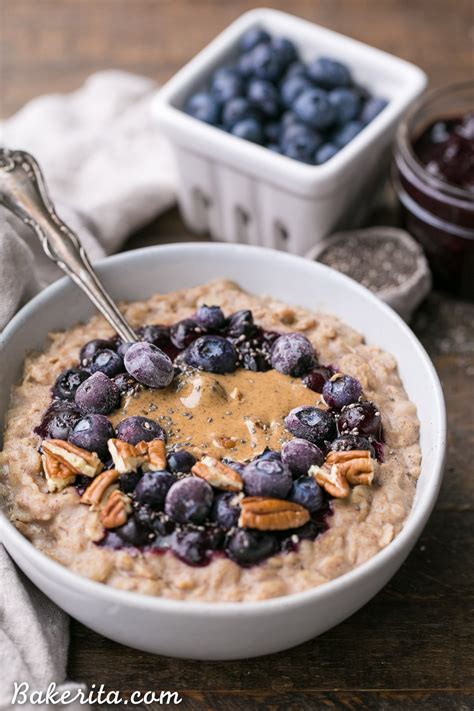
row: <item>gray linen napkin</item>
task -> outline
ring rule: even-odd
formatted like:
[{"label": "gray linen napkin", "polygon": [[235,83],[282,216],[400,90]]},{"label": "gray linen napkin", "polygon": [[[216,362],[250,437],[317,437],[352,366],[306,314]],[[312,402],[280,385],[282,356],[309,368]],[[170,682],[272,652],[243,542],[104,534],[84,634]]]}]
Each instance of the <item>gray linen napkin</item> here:
[{"label": "gray linen napkin", "polygon": [[[44,96],[32,101],[0,127],[0,145],[29,151],[37,158],[43,170],[59,215],[78,232],[92,260],[113,252],[119,248],[127,236],[173,204],[175,192],[175,174],[167,146],[157,131],[150,114],[150,99],[157,86],[150,80],[119,71],[106,71],[91,76],[81,88],[71,94]],[[0,544],[0,709],[10,709],[14,681],[30,683],[30,689],[45,689],[50,682],[63,683],[66,675],[69,619],[17,571],[10,558]],[[18,220],[0,207],[0,330],[4,327],[20,306],[43,287],[63,274],[47,259],[37,238]],[[88,709],[85,705],[70,704],[52,707],[58,709]],[[18,705],[19,709],[42,708],[28,705]]]}]

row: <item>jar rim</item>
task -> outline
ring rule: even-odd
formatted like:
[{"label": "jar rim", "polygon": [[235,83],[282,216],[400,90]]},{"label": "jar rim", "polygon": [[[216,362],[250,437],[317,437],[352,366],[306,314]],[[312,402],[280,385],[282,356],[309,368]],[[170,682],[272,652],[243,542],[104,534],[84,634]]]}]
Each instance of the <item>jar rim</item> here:
[{"label": "jar rim", "polygon": [[468,80],[447,85],[425,92],[413,105],[399,125],[396,136],[396,146],[402,158],[417,177],[439,192],[458,200],[472,204],[474,200],[474,194],[470,191],[442,180],[427,171],[416,155],[411,138],[411,128],[418,115],[425,107],[441,98],[468,90],[472,90],[474,99],[474,81]]}]

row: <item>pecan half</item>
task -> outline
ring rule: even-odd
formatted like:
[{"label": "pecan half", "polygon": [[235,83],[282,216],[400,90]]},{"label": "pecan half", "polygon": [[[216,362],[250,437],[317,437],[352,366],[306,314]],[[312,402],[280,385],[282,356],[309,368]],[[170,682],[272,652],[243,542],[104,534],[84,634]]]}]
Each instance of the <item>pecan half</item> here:
[{"label": "pecan half", "polygon": [[104,471],[97,476],[86,489],[80,499],[81,503],[87,504],[93,506],[98,506],[101,502],[108,488],[117,481],[119,474],[118,470],[112,469]]},{"label": "pecan half", "polygon": [[322,466],[311,466],[309,472],[324,489],[331,495],[337,498],[346,498],[350,492],[350,486],[363,485],[368,486],[372,484],[375,470],[374,462],[369,451],[365,450],[353,450],[351,451],[331,451],[327,456],[325,462]]},{"label": "pecan half", "polygon": [[205,479],[210,485],[222,490],[231,491],[241,491],[243,487],[242,477],[235,470],[219,461],[213,457],[209,456],[205,456],[202,460],[196,463],[192,468],[192,472],[199,477]]},{"label": "pecan half", "polygon": [[108,448],[112,458],[116,470],[121,474],[129,473],[137,470],[146,461],[146,451],[145,442],[141,442],[136,445],[133,445],[118,439],[108,439]]},{"label": "pecan half", "polygon": [[111,529],[125,524],[129,515],[132,510],[131,501],[129,497],[118,489],[117,489],[112,492],[107,501],[100,514],[100,518],[103,526],[107,529]]},{"label": "pecan half", "polygon": [[160,439],[155,439],[147,443],[141,442],[138,444],[141,445],[146,444],[146,458],[142,466],[143,471],[151,470],[154,471],[158,471],[166,469],[166,465],[167,463],[165,442]]},{"label": "pecan half", "polygon": [[81,474],[91,478],[95,477],[103,468],[103,464],[95,452],[90,452],[65,441],[57,439],[50,439],[42,441],[42,448],[45,453],[53,457],[71,470],[74,474]]},{"label": "pecan half", "polygon": [[299,504],[279,499],[260,497],[247,497],[240,502],[241,512],[239,519],[239,526],[254,529],[265,531],[274,530],[285,530],[299,527],[308,522],[310,518],[310,514],[308,510]]},{"label": "pecan half", "polygon": [[44,453],[41,458],[48,489],[49,493],[56,493],[62,490],[74,482],[76,475],[72,470],[50,454],[48,453]]}]

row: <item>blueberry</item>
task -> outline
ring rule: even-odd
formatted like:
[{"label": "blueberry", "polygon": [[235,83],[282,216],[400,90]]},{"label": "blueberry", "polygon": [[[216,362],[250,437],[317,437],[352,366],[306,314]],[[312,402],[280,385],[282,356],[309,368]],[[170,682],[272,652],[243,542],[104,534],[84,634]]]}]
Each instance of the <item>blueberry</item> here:
[{"label": "blueberry", "polygon": [[325,411],[315,407],[309,406],[301,406],[293,409],[285,419],[285,425],[288,431],[296,437],[305,439],[319,446],[323,445],[327,441],[332,441],[336,435],[336,430],[335,419],[331,412]]},{"label": "blueberry", "polygon": [[338,430],[340,434],[345,434],[350,433],[371,436],[381,440],[381,417],[379,412],[374,404],[368,401],[364,401],[359,403],[351,404],[343,408],[339,417],[338,424]]},{"label": "blueberry", "polygon": [[332,141],[335,146],[342,148],[352,141],[362,130],[364,128],[364,124],[361,121],[356,120],[349,122],[333,133],[332,137]]},{"label": "blueberry", "polygon": [[239,121],[232,127],[231,132],[234,136],[259,144],[263,143],[263,132],[262,127],[258,120],[254,118],[246,118]]},{"label": "blueberry", "polygon": [[240,565],[245,566],[254,565],[275,554],[279,551],[279,546],[277,538],[271,534],[264,533],[242,529],[237,529],[228,539],[226,547],[226,551],[230,558]]},{"label": "blueberry", "polygon": [[336,110],[337,118],[337,123],[344,124],[356,118],[360,108],[360,98],[358,93],[353,89],[341,87],[331,90],[328,95],[329,102],[333,105]]},{"label": "blueberry", "polygon": [[237,462],[225,456],[222,460],[223,463],[230,467],[235,471],[241,475],[242,475],[245,468],[245,464],[241,462]]},{"label": "blueberry", "polygon": [[232,343],[223,337],[210,335],[200,337],[189,346],[184,353],[184,359],[187,365],[209,372],[222,374],[232,372],[236,369],[237,359],[237,353]]},{"label": "blueberry", "polygon": [[309,77],[319,86],[328,89],[339,87],[348,87],[352,85],[352,79],[350,71],[346,65],[333,59],[326,57],[320,57],[309,64],[307,70]]},{"label": "blueberry", "polygon": [[132,493],[140,480],[141,476],[141,472],[130,472],[128,473],[123,473],[119,475],[118,483],[120,488],[123,492],[128,494]]},{"label": "blueberry", "polygon": [[280,86],[281,95],[283,104],[288,108],[292,107],[295,100],[303,91],[312,88],[311,82],[303,75],[299,74],[294,75],[284,79]]},{"label": "blueberry", "polygon": [[253,64],[252,51],[248,51],[240,56],[237,61],[237,68],[241,76],[245,79],[249,78],[253,73],[254,69]]},{"label": "blueberry", "polygon": [[204,92],[203,92],[192,95],[185,104],[185,112],[194,117],[206,123],[213,125],[218,124],[220,117],[220,107],[218,102],[211,94]]},{"label": "blueberry", "polygon": [[149,532],[143,527],[132,517],[123,525],[115,529],[115,533],[122,539],[125,544],[138,547],[146,544],[149,539]]},{"label": "blueberry", "polygon": [[307,126],[296,124],[291,124],[285,131],[281,141],[281,145],[283,154],[290,158],[309,164],[313,164],[315,154],[322,141],[321,136]]},{"label": "blueberry", "polygon": [[252,51],[252,62],[253,72],[258,78],[274,82],[280,78],[285,68],[285,63],[281,54],[274,50],[270,44],[258,44]]},{"label": "blueberry", "polygon": [[170,335],[170,331],[167,327],[159,325],[153,325],[149,324],[137,330],[141,341],[145,341],[163,349],[169,345]]},{"label": "blueberry", "polygon": [[80,350],[79,359],[82,366],[87,366],[93,356],[97,351],[109,348],[114,349],[114,344],[112,340],[97,339],[93,339],[85,344]]},{"label": "blueberry", "polygon": [[239,49],[243,52],[247,52],[251,50],[259,44],[270,42],[271,37],[265,30],[259,27],[251,27],[240,37],[239,44]]},{"label": "blueberry", "polygon": [[142,440],[148,442],[156,439],[165,439],[165,434],[162,428],[158,423],[151,419],[143,416],[130,416],[121,421],[116,428],[117,437],[121,440],[130,444],[135,445]]},{"label": "blueberry", "polygon": [[238,504],[238,499],[234,492],[221,492],[216,495],[214,501],[211,512],[211,519],[217,523],[221,527],[225,530],[229,530],[234,527],[237,526],[240,513],[240,508]]},{"label": "blueberry", "polygon": [[78,387],[83,382],[91,375],[88,371],[78,368],[68,368],[61,373],[57,378],[53,387],[53,396],[62,399],[62,400],[73,401]]},{"label": "blueberry", "polygon": [[161,508],[165,501],[166,496],[172,485],[176,483],[176,477],[167,471],[149,471],[145,472],[137,484],[134,491],[134,496],[136,500],[153,508]]},{"label": "blueberry", "polygon": [[104,349],[96,352],[92,357],[90,361],[90,369],[92,373],[97,372],[101,372],[111,378],[124,371],[124,365],[123,358],[116,352],[110,349]]},{"label": "blueberry", "polygon": [[258,120],[260,115],[257,109],[251,105],[248,99],[243,97],[236,97],[226,103],[223,109],[223,121],[224,127],[228,130],[232,129],[234,125],[246,119],[251,118]]},{"label": "blueberry", "polygon": [[306,67],[304,63],[300,61],[293,61],[290,65],[286,71],[284,76],[283,81],[285,81],[290,78],[296,76],[306,76]]},{"label": "blueberry", "polygon": [[322,392],[326,404],[331,408],[339,410],[345,406],[358,401],[362,394],[362,386],[358,380],[348,375],[335,375],[324,384]]},{"label": "blueberry", "polygon": [[120,399],[120,394],[118,389],[114,382],[107,376],[103,373],[97,372],[92,375],[79,386],[75,395],[75,402],[83,413],[91,413],[108,414],[118,406]]},{"label": "blueberry", "polygon": [[209,514],[213,503],[213,492],[211,486],[202,479],[192,476],[181,479],[172,485],[167,494],[165,502],[165,511],[168,516],[179,523],[192,523],[199,524],[203,523]]},{"label": "blueberry", "polygon": [[229,100],[243,94],[243,82],[241,77],[237,71],[235,70],[223,68],[215,73],[211,82],[211,93],[215,100],[220,104],[222,104]]},{"label": "blueberry", "polygon": [[207,538],[204,531],[194,530],[176,531],[171,540],[171,549],[176,556],[189,565],[199,565],[205,562],[207,555]]},{"label": "blueberry", "polygon": [[77,421],[74,426],[69,436],[69,442],[88,451],[96,452],[100,458],[104,460],[108,458],[109,454],[107,444],[108,440],[114,437],[114,429],[110,421],[105,415],[99,414],[89,414]]},{"label": "blueberry", "polygon": [[193,342],[202,332],[197,323],[194,319],[187,318],[180,321],[173,325],[170,330],[171,341],[178,349],[183,350]]},{"label": "blueberry", "polygon": [[271,351],[271,363],[273,368],[284,374],[299,377],[315,367],[316,363],[316,358],[314,348],[308,339],[303,335],[299,333],[291,333],[280,336],[275,342]]},{"label": "blueberry", "polygon": [[128,393],[134,389],[138,385],[136,380],[126,372],[123,372],[114,377],[113,381],[117,387],[121,395]]},{"label": "blueberry", "polygon": [[271,40],[271,48],[280,58],[284,68],[288,67],[291,63],[296,61],[298,57],[297,51],[295,45],[288,39],[284,37],[276,37]]},{"label": "blueberry", "polygon": [[275,86],[270,82],[262,79],[254,78],[249,81],[247,89],[247,97],[252,105],[259,109],[264,115],[270,118],[276,118],[280,112],[280,101],[279,94]]},{"label": "blueberry", "polygon": [[225,326],[226,320],[223,311],[219,306],[214,305],[212,306],[202,305],[198,308],[195,319],[198,325],[205,330],[214,330],[212,331],[220,330]]},{"label": "blueberry", "polygon": [[74,425],[81,416],[79,411],[72,403],[61,401],[53,401],[43,417],[39,426],[34,430],[42,439],[49,438],[67,440],[71,430]]},{"label": "blueberry", "polygon": [[284,443],[281,452],[282,461],[291,471],[293,476],[297,477],[306,475],[312,465],[322,465],[325,457],[323,451],[316,445],[304,439],[299,438],[295,438]]},{"label": "blueberry", "polygon": [[320,165],[328,161],[338,153],[339,149],[334,145],[330,143],[325,143],[318,149],[315,155],[314,161],[316,165]]},{"label": "blueberry", "polygon": [[243,335],[246,337],[250,337],[254,335],[256,331],[256,327],[254,323],[252,312],[249,310],[242,310],[234,313],[229,317],[227,332],[228,335],[233,338],[237,338]]},{"label": "blueberry", "polygon": [[329,368],[324,366],[318,366],[304,376],[302,380],[307,387],[315,392],[321,393],[325,382],[333,375],[333,371]]},{"label": "blueberry", "polygon": [[359,118],[361,122],[365,125],[373,121],[376,116],[389,104],[385,99],[374,97],[370,97],[372,98],[368,98],[363,107]]},{"label": "blueberry", "polygon": [[124,360],[125,367],[128,373],[134,377],[138,382],[149,387],[160,389],[169,385],[173,379],[174,375],[174,369],[172,361],[163,351],[152,344],[144,342],[137,342],[131,346],[125,355]]},{"label": "blueberry", "polygon": [[189,473],[196,462],[195,458],[191,452],[182,449],[171,452],[168,456],[168,468],[175,473]]},{"label": "blueberry", "polygon": [[[117,347],[117,352],[122,358],[123,359],[127,351],[133,344],[133,342],[121,342]],[[142,339],[145,340],[147,339]]]},{"label": "blueberry", "polygon": [[334,451],[366,450],[370,452],[372,457],[376,457],[376,451],[373,445],[368,438],[360,435],[348,434],[338,436],[331,444],[330,449]]},{"label": "blueberry", "polygon": [[246,466],[243,473],[244,489],[245,493],[250,496],[258,496],[276,498],[282,499],[286,497],[292,485],[292,478],[291,473],[288,467],[280,461],[275,459],[257,458]]},{"label": "blueberry", "polygon": [[293,106],[293,110],[299,119],[313,128],[318,129],[325,129],[334,124],[336,117],[336,111],[329,101],[327,92],[317,88],[313,88],[302,91],[297,97]]},{"label": "blueberry", "polygon": [[282,131],[286,130],[290,126],[294,124],[302,125],[300,120],[293,111],[287,110],[282,116],[280,121],[282,129]]},{"label": "blueberry", "polygon": [[282,151],[278,143],[268,143],[266,146],[269,150],[273,152],[278,154],[282,154]]},{"label": "blueberry", "polygon": [[281,453],[274,450],[272,450],[268,448],[266,448],[262,454],[257,457],[257,459],[261,460],[282,461]]},{"label": "blueberry", "polygon": [[322,490],[312,476],[302,476],[294,482],[288,497],[290,501],[297,503],[303,506],[312,514],[319,510],[323,506],[324,500]]},{"label": "blueberry", "polygon": [[271,122],[267,122],[264,127],[264,135],[267,142],[267,147],[270,148],[270,144],[276,145],[278,149],[278,143],[280,139],[281,131],[281,126],[280,122],[273,121]]}]

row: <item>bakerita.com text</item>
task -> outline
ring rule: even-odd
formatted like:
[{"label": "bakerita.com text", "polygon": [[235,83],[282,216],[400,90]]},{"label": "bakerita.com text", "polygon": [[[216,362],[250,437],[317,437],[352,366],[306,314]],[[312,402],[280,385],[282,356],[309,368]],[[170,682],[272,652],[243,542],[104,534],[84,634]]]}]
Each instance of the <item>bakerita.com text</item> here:
[{"label": "bakerita.com text", "polygon": [[95,683],[86,688],[57,684],[53,682],[44,690],[32,690],[28,682],[15,682],[11,701],[13,708],[26,704],[37,705],[65,705],[73,703],[88,704],[131,705],[129,706],[158,704],[163,705],[176,705],[181,703],[182,699],[176,691],[133,691],[125,697],[118,690],[106,690],[102,683],[98,688]]}]

